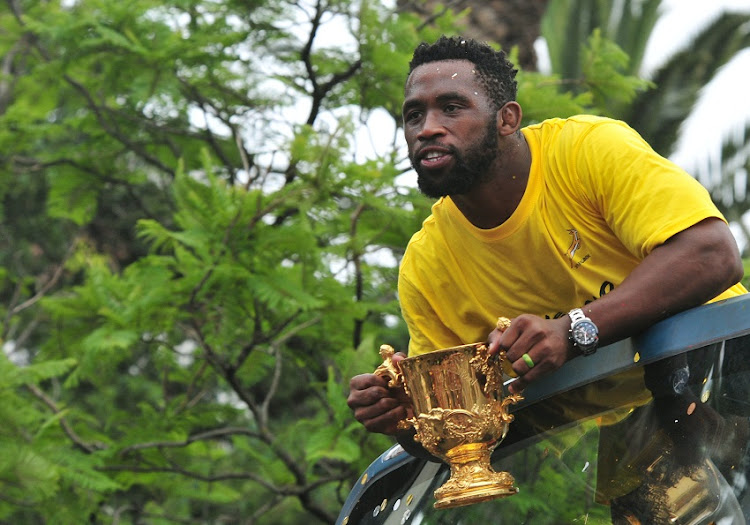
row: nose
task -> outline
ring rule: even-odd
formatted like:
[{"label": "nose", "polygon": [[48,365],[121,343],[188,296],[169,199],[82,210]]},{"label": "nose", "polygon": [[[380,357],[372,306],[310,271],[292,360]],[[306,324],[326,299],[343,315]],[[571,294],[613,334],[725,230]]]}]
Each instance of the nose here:
[{"label": "nose", "polygon": [[423,124],[417,135],[418,140],[428,140],[437,136],[445,135],[446,131],[441,121],[439,112],[433,111],[428,111],[424,117]]}]

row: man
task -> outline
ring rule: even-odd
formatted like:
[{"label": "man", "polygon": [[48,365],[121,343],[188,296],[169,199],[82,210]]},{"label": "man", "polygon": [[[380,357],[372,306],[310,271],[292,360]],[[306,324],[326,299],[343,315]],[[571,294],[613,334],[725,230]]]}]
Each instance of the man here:
[{"label": "man", "polygon": [[[505,55],[473,40],[443,37],[433,45],[421,44],[415,51],[404,91],[403,124],[410,157],[422,193],[438,199],[420,231],[411,238],[400,268],[399,297],[410,335],[409,355],[479,341],[488,341],[490,354],[504,350],[518,378],[510,387],[516,393],[573,359],[583,359],[599,347],[633,335],[664,318],[714,299],[724,298],[747,292],[739,283],[743,270],[736,243],[726,223],[705,190],[694,179],[672,163],[656,154],[643,139],[623,122],[588,116],[554,119],[521,129],[522,110],[516,98],[516,71]],[[356,418],[370,431],[396,435],[396,423],[407,416],[408,402],[387,388],[384,378],[366,374],[352,378],[348,402]],[[502,331],[494,328],[498,315],[511,318],[510,327]]]},{"label": "man", "polygon": [[[399,289],[402,311],[410,330],[409,355],[487,339],[492,354],[503,348],[519,378],[511,386],[516,392],[583,353],[570,339],[571,320],[567,312],[579,308],[597,326],[599,347],[637,333],[663,318],[711,300],[744,293],[742,263],[731,232],[705,190],[695,180],[672,163],[656,154],[637,134],[621,122],[585,116],[548,121],[521,130],[522,109],[516,101],[516,71],[503,54],[469,39],[442,38],[432,45],[422,44],[416,49],[405,88],[403,111],[405,136],[421,192],[439,199],[422,229],[411,239],[400,269]],[[357,419],[371,431],[393,434],[396,422],[405,416],[404,405],[387,392],[384,380],[368,374],[353,378],[349,403]],[[502,333],[492,329],[498,316],[513,318],[510,327]]]}]

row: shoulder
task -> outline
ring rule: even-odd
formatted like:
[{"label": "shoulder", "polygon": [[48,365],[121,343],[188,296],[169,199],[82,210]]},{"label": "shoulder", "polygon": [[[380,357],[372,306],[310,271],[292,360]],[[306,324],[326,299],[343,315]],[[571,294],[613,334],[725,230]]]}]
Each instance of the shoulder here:
[{"label": "shoulder", "polygon": [[550,158],[565,161],[570,168],[575,170],[590,169],[603,163],[612,166],[614,162],[621,167],[627,162],[631,162],[638,158],[649,158],[659,156],[644,139],[631,127],[623,121],[591,115],[578,115],[564,119],[551,119],[529,128],[536,134],[537,148]]},{"label": "shoulder", "polygon": [[628,133],[637,134],[626,122],[605,117],[590,115],[577,115],[566,118],[554,118],[524,127],[524,133],[535,135],[543,139],[573,140],[583,138],[592,133]]},{"label": "shoulder", "polygon": [[552,118],[522,129],[531,150],[533,158],[537,158],[542,169],[551,169],[572,175],[582,167],[578,163],[598,162],[611,156],[627,154],[632,148],[623,146],[629,142],[634,147],[643,149],[649,146],[625,122],[609,118],[590,115],[576,115],[568,118]]}]

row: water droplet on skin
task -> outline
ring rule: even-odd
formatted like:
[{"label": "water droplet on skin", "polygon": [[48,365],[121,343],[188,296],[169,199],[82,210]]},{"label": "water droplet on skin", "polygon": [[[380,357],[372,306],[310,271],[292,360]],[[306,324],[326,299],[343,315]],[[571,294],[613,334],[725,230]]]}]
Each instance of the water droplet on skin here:
[{"label": "water droplet on skin", "polygon": [[458,74],[456,73],[454,73],[451,78],[455,78]]}]

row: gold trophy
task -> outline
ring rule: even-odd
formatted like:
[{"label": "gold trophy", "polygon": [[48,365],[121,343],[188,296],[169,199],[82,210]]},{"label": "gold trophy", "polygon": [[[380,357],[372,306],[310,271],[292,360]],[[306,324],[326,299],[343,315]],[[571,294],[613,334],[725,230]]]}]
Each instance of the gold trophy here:
[{"label": "gold trophy", "polygon": [[449,464],[451,471],[450,479],[434,492],[436,500],[434,507],[439,509],[467,505],[516,494],[518,490],[510,473],[493,471],[490,461],[491,452],[505,437],[513,417],[508,411],[508,406],[521,400],[521,395],[509,395],[503,398],[503,353],[490,357],[485,344],[476,343],[440,350],[394,362],[390,359],[396,351],[388,345],[381,345],[380,353],[384,361],[373,373],[390,379],[389,387],[403,386],[412,403],[414,416],[399,423],[401,429],[414,427],[416,431],[415,439],[428,451]]}]

